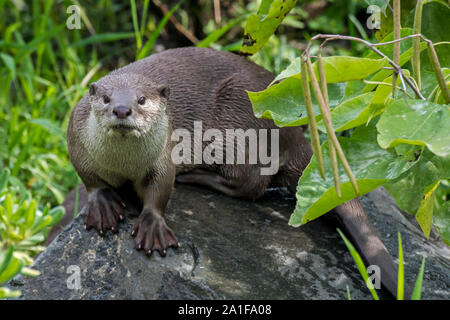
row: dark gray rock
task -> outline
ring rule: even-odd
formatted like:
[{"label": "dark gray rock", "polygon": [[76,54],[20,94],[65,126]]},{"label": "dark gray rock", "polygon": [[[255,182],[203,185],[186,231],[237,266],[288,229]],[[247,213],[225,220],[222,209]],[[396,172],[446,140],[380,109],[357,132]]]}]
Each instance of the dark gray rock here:
[{"label": "dark gray rock", "polygon": [[[264,198],[255,202],[234,199],[192,186],[177,185],[167,210],[166,219],[179,238],[181,246],[176,250],[170,249],[165,259],[154,253],[151,258],[135,250],[133,239],[130,235],[132,223],[130,218],[122,225],[118,234],[107,234],[103,239],[93,230],[85,232],[81,216],[67,227],[36,260],[34,268],[41,271],[41,276],[34,278],[17,278],[11,282],[11,286],[22,291],[22,299],[346,299],[347,284],[353,299],[372,299],[366,288],[348,251],[337,233],[334,217],[330,214],[299,228],[291,228],[287,222],[295,204],[294,199],[284,197],[277,191],[269,191]],[[449,249],[439,241],[426,241],[414,221],[403,215],[396,207],[394,202],[382,188],[362,197],[362,202],[391,253],[397,255],[397,231],[401,231],[405,253],[407,281],[413,284],[419,269],[422,257],[427,257],[423,294],[423,299],[449,299]],[[67,273],[70,266],[77,266],[81,273],[80,289],[69,289],[67,283],[72,273]]]}]

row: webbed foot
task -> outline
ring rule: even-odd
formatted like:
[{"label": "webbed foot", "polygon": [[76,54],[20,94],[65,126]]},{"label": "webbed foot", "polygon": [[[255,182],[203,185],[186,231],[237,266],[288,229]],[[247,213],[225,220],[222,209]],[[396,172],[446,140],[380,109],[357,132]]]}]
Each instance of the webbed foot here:
[{"label": "webbed foot", "polygon": [[102,237],[107,230],[112,230],[114,233],[118,233],[118,226],[119,222],[124,220],[125,218],[124,204],[116,192],[108,188],[97,189],[90,192],[89,196],[87,212],[85,219],[85,228],[88,230],[94,227]]},{"label": "webbed foot", "polygon": [[151,256],[152,252],[157,250],[163,258],[166,254],[169,247],[178,248],[178,240],[174,233],[167,225],[163,217],[150,213],[142,213],[135,223],[132,230],[132,234],[135,238],[136,249],[141,250],[143,249],[148,256]]}]

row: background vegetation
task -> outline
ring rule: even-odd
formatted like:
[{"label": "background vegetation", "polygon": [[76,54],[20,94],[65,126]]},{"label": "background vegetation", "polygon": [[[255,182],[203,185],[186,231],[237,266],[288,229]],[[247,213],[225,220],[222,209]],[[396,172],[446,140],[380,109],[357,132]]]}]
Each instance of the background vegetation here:
[{"label": "background vegetation", "polygon": [[[174,47],[194,45],[232,51],[239,51],[247,21],[252,14],[269,7],[271,1],[217,1],[213,0],[185,1],[134,0],[123,1],[0,0],[0,155],[0,169],[4,182],[0,187],[0,213],[5,212],[6,219],[0,220],[0,285],[7,278],[2,267],[11,266],[14,251],[17,258],[23,251],[30,258],[42,248],[36,247],[43,239],[49,227],[56,222],[61,214],[60,209],[55,207],[62,203],[65,196],[79,181],[68,158],[65,134],[70,111],[86,91],[89,83],[100,78],[112,70],[153,53]],[[270,34],[264,46],[249,58],[277,74],[292,75],[299,72],[295,67],[299,57],[305,49],[311,37],[318,33],[329,33],[354,36],[373,42],[380,41],[392,32],[392,16],[384,1],[323,0],[319,1],[298,1],[282,20],[275,34]],[[434,41],[449,41],[444,33],[448,28],[448,11],[436,10],[437,16],[427,16],[427,23],[422,25],[424,34]],[[450,210],[447,200],[450,188],[447,180],[439,178],[440,184],[433,190],[436,213],[443,218],[437,224],[448,238],[447,214]],[[364,44],[339,40],[328,43],[323,50],[324,56],[368,56],[368,51]],[[367,11],[368,4],[378,4],[386,13],[381,16],[384,29],[377,32],[367,29],[366,22],[370,15]],[[81,7],[81,29],[67,29],[66,22],[73,12],[66,12],[72,4]],[[402,1],[402,26],[412,27],[414,8],[413,1]],[[424,57],[423,85],[430,95],[436,86],[430,65]],[[438,49],[442,68],[449,67],[448,47]],[[19,244],[39,231],[31,250],[27,250]],[[314,42],[310,49],[311,55],[317,55],[320,43]],[[22,263],[17,269],[8,269],[9,277],[20,269],[29,274]],[[415,175],[423,175],[423,167],[416,166]],[[352,129],[343,131],[337,135],[350,136]],[[46,216],[50,217],[39,228],[35,228]],[[411,42],[402,45],[402,52],[411,46]],[[392,56],[392,46],[385,50],[386,55]],[[322,141],[326,140],[326,131],[320,134]],[[441,5],[448,9],[445,1],[437,1]],[[446,23],[438,26],[433,21]],[[411,69],[410,61],[404,67]],[[404,209],[410,201],[406,198]],[[256,114],[259,106],[254,103]],[[399,188],[393,186],[392,193]],[[24,212],[36,212],[28,215]]]}]

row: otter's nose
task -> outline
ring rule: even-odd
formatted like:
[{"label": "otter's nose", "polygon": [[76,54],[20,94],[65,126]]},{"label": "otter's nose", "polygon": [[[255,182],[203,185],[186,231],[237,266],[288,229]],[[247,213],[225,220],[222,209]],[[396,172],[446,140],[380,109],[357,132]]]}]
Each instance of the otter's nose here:
[{"label": "otter's nose", "polygon": [[126,118],[132,113],[131,109],[127,107],[120,105],[122,106],[118,106],[114,107],[113,112],[113,114],[117,116],[117,118],[121,119],[125,119]]}]

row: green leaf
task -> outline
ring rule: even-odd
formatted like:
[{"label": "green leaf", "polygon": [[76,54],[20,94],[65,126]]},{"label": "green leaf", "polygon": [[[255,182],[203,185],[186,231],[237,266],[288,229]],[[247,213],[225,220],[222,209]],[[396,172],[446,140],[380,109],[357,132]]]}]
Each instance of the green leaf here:
[{"label": "green leaf", "polygon": [[108,33],[96,34],[86,38],[82,39],[71,44],[71,47],[75,48],[80,47],[84,47],[89,44],[94,44],[98,43],[111,42],[120,40],[125,39],[134,38],[135,34],[134,32],[114,32],[112,33]]},{"label": "green leaf", "polygon": [[7,194],[5,198],[4,205],[7,218],[10,220],[13,215],[13,205],[12,198],[10,194]]},{"label": "green leaf", "polygon": [[[260,14],[251,14],[247,20],[244,32],[244,40],[240,51],[245,54],[253,54],[260,50],[275,31],[285,17],[296,4],[297,0],[273,0],[268,11],[267,10],[268,1],[263,1]],[[267,14],[263,13],[267,11]]]},{"label": "green leaf", "polygon": [[[372,125],[367,127],[358,127],[354,132],[351,138],[340,137],[339,140],[359,187],[361,195],[368,193],[388,181],[397,177],[413,165],[405,157],[397,155],[381,148],[375,140],[376,130]],[[333,175],[330,163],[327,141],[322,146],[322,152],[324,159],[326,180],[322,179],[317,166],[315,155],[300,178],[297,189],[297,202],[295,210],[290,219],[289,224],[295,226],[299,226],[320,216],[337,206],[356,197],[355,192],[342,166],[339,166],[339,177],[342,194],[341,199],[337,196],[334,185]]]},{"label": "green leaf", "polygon": [[25,222],[24,226],[26,230],[27,229],[31,227],[34,221],[36,214],[36,212],[37,204],[35,200],[32,200],[26,211],[25,216]]},{"label": "green leaf", "polygon": [[425,264],[425,257],[423,257],[423,258],[418,276],[414,287],[413,292],[411,299],[412,300],[420,300],[421,296],[421,292],[423,279]]},{"label": "green leaf", "polygon": [[450,107],[446,105],[437,104],[427,101],[408,99],[410,100],[398,100],[391,104],[387,110],[382,115],[377,125],[378,133],[378,141],[381,147],[386,148],[390,148],[402,143],[426,146],[435,154],[444,157],[450,155]]},{"label": "green leaf", "polygon": [[[388,65],[388,61],[386,58],[380,59],[372,59],[347,56],[332,56],[330,57],[323,58],[324,69],[327,83],[333,83],[344,82],[354,80],[359,80],[364,79]],[[313,68],[317,76],[318,74],[317,63],[314,63]]]},{"label": "green leaf", "polygon": [[[272,83],[276,82],[276,81],[284,79],[289,78],[295,75],[300,75],[301,71],[301,57],[297,57],[291,62],[289,66],[278,75],[275,78]],[[324,59],[327,57],[323,58]]]},{"label": "green leaf", "polygon": [[[379,50],[384,54],[391,58],[393,57],[393,52],[394,44],[387,44],[389,45],[378,46],[377,49]],[[408,39],[400,42],[401,48],[401,52],[404,52],[410,48],[412,48],[412,39]],[[401,28],[400,34],[400,38],[406,37],[407,36],[412,35],[412,29],[410,28]],[[394,33],[392,32],[380,41],[380,43],[389,42],[394,40]],[[375,58],[379,57],[379,55],[373,51],[371,49],[366,56],[365,54],[366,59],[367,58]]]},{"label": "green leaf", "polygon": [[[436,93],[438,89],[440,90],[436,77],[435,73],[427,70],[424,67],[421,71],[422,84],[421,91],[421,92],[426,99],[431,101],[433,97]],[[449,78],[450,80],[450,69],[448,68],[442,68],[443,76],[444,74],[444,78],[447,82]]]},{"label": "green leaf", "polygon": [[447,245],[450,245],[450,201],[447,200],[438,208],[434,214],[433,221],[434,225],[439,229],[440,234],[444,240]]},{"label": "green leaf", "polygon": [[[273,119],[276,125],[280,127],[289,126],[300,126],[308,123],[307,114],[303,96],[300,78],[291,77],[269,87],[265,90],[258,92],[248,92],[249,98],[253,106],[253,110],[256,116],[265,119]],[[328,89],[330,104],[330,108],[336,106],[344,96],[345,84],[329,84]],[[320,110],[314,95],[312,98],[314,113],[319,116]]]},{"label": "green leaf", "polygon": [[[352,256],[363,279],[366,284],[369,277],[365,266],[359,254],[352,244],[345,236],[339,228],[337,230],[340,235],[344,241],[349,251]],[[379,298],[374,288],[369,288],[370,291],[374,299],[375,300],[379,300]],[[347,290],[347,292],[349,300],[350,300],[349,290]]]},{"label": "green leaf", "polygon": [[433,184],[429,187],[426,188],[424,196],[421,202],[418,210],[416,215],[416,219],[424,234],[428,240],[430,234],[432,221],[433,213],[435,198],[435,193],[436,189],[440,183],[440,179]]},{"label": "green leaf", "polygon": [[22,267],[21,274],[22,274],[26,276],[28,276],[35,277],[40,275],[40,272],[37,270],[25,267],[23,269]]},{"label": "green leaf", "polygon": [[[281,127],[286,126],[300,126],[308,123],[308,121],[301,84],[301,76],[299,72],[295,73],[296,64],[291,64],[288,71],[285,75],[294,74],[260,92],[248,92],[249,98],[253,106],[253,111],[257,117],[268,119],[273,119],[276,125]],[[364,79],[375,72],[386,66],[387,62],[385,59],[372,59],[341,56],[323,58],[326,77],[328,85],[329,100],[331,109],[343,102],[343,98],[350,93],[355,96],[357,92],[361,89],[361,84],[353,81]],[[316,115],[320,114],[318,104],[313,96],[313,108]],[[318,77],[317,63],[313,63],[313,67]],[[353,89],[347,89],[347,82],[350,82],[349,88]],[[368,95],[361,98],[366,99]]]},{"label": "green leaf", "polygon": [[0,274],[4,272],[11,261],[13,257],[14,249],[14,247],[10,245],[6,251],[0,248]]},{"label": "green leaf", "polygon": [[46,130],[60,139],[60,140],[65,141],[66,139],[65,133],[57,124],[52,121],[48,119],[42,118],[38,118],[30,120],[30,124],[31,123],[35,124]]},{"label": "green leaf", "polygon": [[[370,92],[357,96],[354,98],[345,101],[340,104],[333,109],[331,113],[333,127],[336,132],[346,130],[362,124],[360,123],[353,121],[358,118],[361,113],[368,107],[373,97],[374,93]],[[317,124],[319,129],[326,132],[325,126],[322,119]]]},{"label": "green leaf", "polygon": [[49,215],[52,219],[50,226],[52,226],[58,222],[59,222],[61,218],[65,215],[65,208],[61,206],[57,206],[53,208],[48,212],[48,217]]},{"label": "green leaf", "polygon": [[9,170],[5,168],[5,169],[2,170],[0,174],[0,195],[2,192],[6,187],[8,181],[9,175]]},{"label": "green leaf", "polygon": [[14,58],[9,55],[5,53],[0,53],[0,56],[5,64],[9,70],[12,78],[14,80],[16,76],[16,73],[15,62]]},{"label": "green leaf", "polygon": [[6,211],[4,207],[0,205],[0,221],[6,226],[4,227],[8,227],[10,223],[9,224],[9,220],[6,214]]},{"label": "green leaf", "polygon": [[23,262],[18,259],[14,257],[13,256],[11,260],[5,269],[1,274],[0,272],[0,283],[5,282],[11,279],[17,274],[20,272],[23,266]]},{"label": "green leaf", "polygon": [[[380,59],[364,58],[348,56],[330,56],[330,57],[322,57],[327,83],[334,83],[345,82],[355,80],[362,80],[373,74],[389,64],[386,58]],[[295,77],[300,79],[301,76],[300,71],[300,57],[294,60],[288,67],[275,78],[275,81],[289,77]],[[319,76],[317,62],[313,62],[313,68],[317,77]]]},{"label": "green leaf", "polygon": [[11,298],[15,298],[20,297],[21,293],[21,291],[19,290],[11,290],[7,288],[0,288],[0,299]]},{"label": "green leaf", "polygon": [[24,247],[28,247],[35,246],[45,241],[45,238],[43,234],[41,233],[37,233],[25,239],[18,243],[19,246]]},{"label": "green leaf", "polygon": [[419,158],[410,169],[397,178],[385,184],[384,186],[388,192],[392,195],[400,209],[414,215],[420,206],[421,199],[425,193],[427,188],[433,184],[438,180],[446,179],[450,177],[450,157],[439,157],[430,152],[428,149],[424,149]]},{"label": "green leaf", "polygon": [[264,15],[268,14],[271,4],[273,0],[262,0],[260,6],[259,6],[257,14],[262,15]]},{"label": "green leaf", "polygon": [[[372,119],[381,114],[393,101],[390,97],[389,97],[392,91],[392,85],[387,85],[379,84],[376,88],[375,92],[367,92],[355,97],[357,98],[361,98],[365,95],[370,94],[367,98],[372,97],[370,102],[360,106],[355,105],[353,109],[345,110],[341,111],[347,115],[350,113],[350,116],[356,116],[350,121],[342,125],[335,131],[340,131],[347,130],[360,125],[367,124]],[[386,83],[392,84],[392,75],[381,82]],[[397,84],[400,84],[400,79],[397,77]],[[406,69],[404,74],[410,74]]]},{"label": "green leaf", "polygon": [[36,222],[34,224],[31,231],[31,234],[34,234],[38,232],[44,228],[51,225],[52,223],[52,217],[47,215],[48,216],[44,216]]}]

